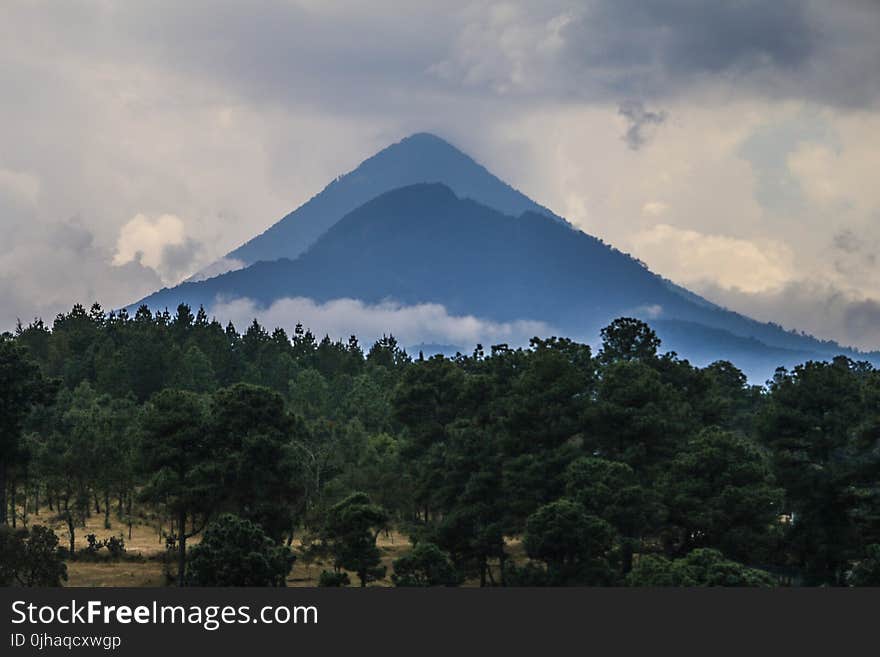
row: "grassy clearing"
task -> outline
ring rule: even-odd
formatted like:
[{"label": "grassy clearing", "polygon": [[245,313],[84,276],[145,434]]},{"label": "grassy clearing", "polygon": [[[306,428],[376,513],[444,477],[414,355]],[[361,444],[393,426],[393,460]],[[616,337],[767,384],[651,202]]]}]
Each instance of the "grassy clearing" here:
[{"label": "grassy clearing", "polygon": [[[67,560],[68,587],[161,587],[167,585],[161,560],[166,545],[160,534],[157,520],[140,519],[133,525],[130,539],[127,525],[111,514],[111,528],[105,530],[103,514],[93,514],[82,527],[76,529],[76,550],[83,550],[87,544],[86,535],[93,533],[99,540],[122,534],[129,558],[142,557],[142,560],[109,561]],[[386,568],[386,577],[370,586],[392,586],[392,562],[410,550],[412,545],[407,537],[396,530],[378,535],[377,544],[382,554],[382,563]],[[302,558],[298,558],[287,579],[288,587],[316,587],[322,570],[332,570],[332,564],[318,561],[306,564]],[[66,524],[46,508],[42,508],[39,514],[29,514],[28,524],[41,524],[51,527],[57,534],[60,546],[67,546],[69,539]],[[516,538],[507,541],[509,553],[517,562],[525,557],[521,542]],[[501,577],[498,567],[495,563],[491,568],[496,581]],[[349,573],[352,586],[357,586],[358,580],[354,573]],[[198,536],[188,540],[188,545],[195,545],[200,541]],[[467,581],[464,586],[477,586],[479,581]],[[301,544],[296,540],[293,547],[298,548]]]}]

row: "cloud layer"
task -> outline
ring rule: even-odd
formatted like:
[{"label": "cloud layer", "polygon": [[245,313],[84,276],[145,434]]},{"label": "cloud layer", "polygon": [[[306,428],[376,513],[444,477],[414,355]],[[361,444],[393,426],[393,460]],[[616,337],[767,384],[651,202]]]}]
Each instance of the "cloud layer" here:
[{"label": "cloud layer", "polygon": [[553,334],[553,329],[544,322],[527,320],[500,323],[469,316],[450,316],[443,305],[437,304],[424,304],[405,306],[393,302],[371,305],[352,299],[340,299],[321,304],[306,298],[285,298],[277,301],[265,309],[248,299],[220,301],[211,308],[209,313],[224,322],[231,321],[242,331],[256,317],[264,326],[285,328],[289,331],[299,322],[319,337],[327,335],[334,339],[345,339],[354,334],[363,342],[367,344],[391,332],[402,346],[424,344],[453,345],[468,353],[478,342],[486,346],[503,343],[513,346],[527,345],[530,338],[536,336],[546,337]]}]

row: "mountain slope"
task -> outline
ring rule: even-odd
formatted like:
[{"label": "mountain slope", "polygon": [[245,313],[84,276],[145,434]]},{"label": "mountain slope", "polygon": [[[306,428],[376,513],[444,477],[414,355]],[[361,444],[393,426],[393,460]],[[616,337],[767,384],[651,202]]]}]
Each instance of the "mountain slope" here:
[{"label": "mountain slope", "polygon": [[475,200],[507,214],[518,215],[526,211],[532,211],[564,221],[494,176],[468,156],[436,136],[426,133],[418,133],[390,146],[360,164],[357,168],[333,181],[325,189],[262,233],[228,254],[223,260],[248,265],[258,262],[297,257],[343,216],[384,192],[413,184],[427,182],[441,182],[451,188],[458,196]]},{"label": "mountain slope", "polygon": [[641,263],[588,235],[530,211],[514,217],[456,195],[443,184],[419,184],[387,192],[344,216],[298,258],[264,262],[205,281],[185,283],[171,290],[162,290],[143,301],[153,309],[173,308],[181,301],[210,308],[219,299],[247,298],[264,307],[281,298],[307,297],[319,302],[351,297],[372,305],[390,299],[402,304],[439,303],[452,315],[471,315],[500,322],[527,319],[545,321],[564,334],[589,340],[615,316],[633,315],[660,322],[678,352],[699,362],[747,354],[765,365],[765,375],[778,365],[847,352],[839,346],[786,332],[772,324],[763,324],[718,307],[648,271]]}]

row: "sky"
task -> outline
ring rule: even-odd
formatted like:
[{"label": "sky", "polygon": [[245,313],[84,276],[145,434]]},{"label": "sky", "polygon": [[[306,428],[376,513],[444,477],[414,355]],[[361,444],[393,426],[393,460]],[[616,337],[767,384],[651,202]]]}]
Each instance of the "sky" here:
[{"label": "sky", "polygon": [[324,0],[227,2],[3,0],[0,14],[0,331],[39,316],[49,320],[76,302],[118,307],[187,277],[266,228],[374,152],[416,131],[431,131],[459,147],[506,181],[577,226],[646,262],[653,270],[728,308],[868,350],[880,347],[880,15],[876,0],[801,1],[595,0],[576,2],[333,2]]}]

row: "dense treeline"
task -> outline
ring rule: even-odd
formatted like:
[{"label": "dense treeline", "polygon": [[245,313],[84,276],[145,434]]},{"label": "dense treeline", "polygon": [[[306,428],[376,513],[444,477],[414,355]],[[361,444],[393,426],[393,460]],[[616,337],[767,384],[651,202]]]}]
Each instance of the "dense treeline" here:
[{"label": "dense treeline", "polygon": [[[600,351],[564,338],[534,339],[527,350],[499,345],[451,358],[410,357],[388,336],[365,352],[354,336],[346,342],[319,340],[302,327],[270,333],[255,321],[243,334],[183,305],[174,313],[104,313],[98,305],[57,316],[51,328],[38,321],[0,338],[0,523],[11,526],[0,537],[0,549],[29,566],[56,547],[43,533],[12,531],[28,524],[28,514],[46,505],[68,527],[64,554],[75,557],[85,517],[96,514],[130,523],[154,517],[165,522],[180,584],[282,584],[294,558],[323,560],[334,567],[321,575],[322,585],[367,584],[384,576],[376,536],[393,526],[409,536],[414,548],[393,565],[397,585],[455,585],[467,581],[488,585],[880,585],[880,370],[842,357],[779,371],[766,386],[749,386],[743,374],[727,361],[700,368],[661,350],[659,340],[645,323],[620,318],[603,330]],[[42,584],[63,578],[55,566],[40,565],[53,575]],[[0,573],[0,581],[26,581],[17,573]]]}]

